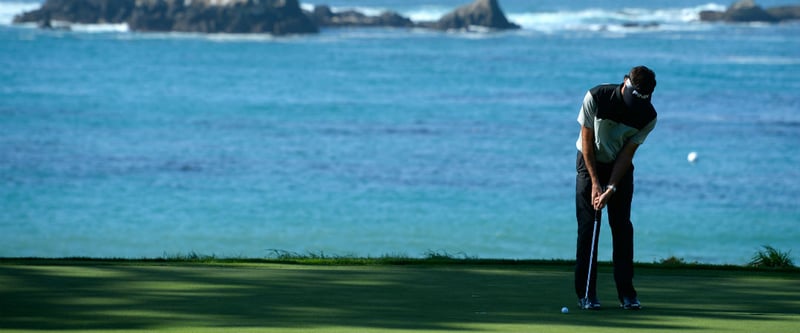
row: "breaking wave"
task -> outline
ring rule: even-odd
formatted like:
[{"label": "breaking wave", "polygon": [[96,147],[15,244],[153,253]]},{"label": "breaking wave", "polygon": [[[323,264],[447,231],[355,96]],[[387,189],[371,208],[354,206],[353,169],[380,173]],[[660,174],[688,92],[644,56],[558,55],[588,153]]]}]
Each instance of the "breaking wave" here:
[{"label": "breaking wave", "polygon": [[[507,11],[506,15],[510,21],[520,25],[523,29],[544,32],[575,31],[590,31],[641,28],[668,30],[677,30],[696,29],[700,20],[700,12],[706,10],[725,11],[726,5],[710,3],[703,5],[686,8],[670,8],[658,9],[636,8],[625,8],[617,10],[591,8],[576,10],[548,11],[536,12],[521,12]],[[435,21],[450,12],[454,8],[438,5],[424,5],[395,11],[415,22]],[[377,7],[330,7],[335,13],[354,9],[367,15],[377,15],[393,9]],[[310,11],[314,8],[314,4],[303,4],[303,9]]]},{"label": "breaking wave", "polygon": [[618,10],[596,9],[586,9],[574,11],[563,11],[528,13],[507,13],[509,20],[520,25],[525,29],[546,32],[569,31],[587,31],[608,30],[632,28],[656,28],[664,30],[675,30],[695,28],[700,20],[700,12],[704,10],[725,10],[725,6],[712,4],[688,8],[657,9],[627,8]]}]

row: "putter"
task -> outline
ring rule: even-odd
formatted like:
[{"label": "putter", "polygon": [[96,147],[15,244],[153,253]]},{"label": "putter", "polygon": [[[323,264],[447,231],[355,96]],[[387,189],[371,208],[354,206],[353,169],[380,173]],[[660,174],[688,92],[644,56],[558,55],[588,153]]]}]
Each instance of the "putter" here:
[{"label": "putter", "polygon": [[597,229],[599,223],[601,219],[601,210],[595,210],[595,217],[593,226],[593,230],[592,243],[590,249],[590,254],[586,284],[585,295],[582,305],[583,309],[590,309],[589,294],[589,289],[592,269],[592,265],[594,252],[594,248],[596,243]]}]

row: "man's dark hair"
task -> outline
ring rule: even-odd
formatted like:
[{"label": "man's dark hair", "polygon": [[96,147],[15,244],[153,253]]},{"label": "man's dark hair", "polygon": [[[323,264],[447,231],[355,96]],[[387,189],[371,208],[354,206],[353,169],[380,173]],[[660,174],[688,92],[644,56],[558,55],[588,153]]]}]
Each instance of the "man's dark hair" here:
[{"label": "man's dark hair", "polygon": [[645,94],[651,94],[654,90],[656,86],[656,82],[655,73],[650,69],[645,66],[639,66],[632,68],[628,75],[631,79],[632,83],[637,89],[640,93]]}]

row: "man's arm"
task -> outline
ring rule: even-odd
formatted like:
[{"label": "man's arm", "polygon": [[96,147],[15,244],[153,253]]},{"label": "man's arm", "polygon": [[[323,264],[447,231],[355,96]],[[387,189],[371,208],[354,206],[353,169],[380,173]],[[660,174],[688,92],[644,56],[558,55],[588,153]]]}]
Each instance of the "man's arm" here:
[{"label": "man's arm", "polygon": [[591,199],[594,204],[603,192],[603,190],[596,172],[595,147],[594,140],[595,142],[594,130],[585,126],[581,126],[581,150],[587,170],[592,182],[592,194]]},{"label": "man's arm", "polygon": [[[619,181],[630,169],[634,155],[640,144],[628,142],[618,154],[613,166],[612,172],[609,181],[609,186],[615,186]],[[600,196],[594,201],[595,209],[602,209],[613,194],[615,192],[610,188],[603,189]]]}]

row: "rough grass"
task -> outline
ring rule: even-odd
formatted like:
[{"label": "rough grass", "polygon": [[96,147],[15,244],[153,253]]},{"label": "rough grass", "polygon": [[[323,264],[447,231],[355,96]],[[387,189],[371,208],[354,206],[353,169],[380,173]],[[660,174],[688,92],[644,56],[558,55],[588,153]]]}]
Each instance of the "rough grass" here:
[{"label": "rough grass", "polygon": [[[572,266],[570,262],[469,259],[457,259],[447,256],[432,256],[423,259],[397,258],[316,258],[308,257],[260,260],[203,258],[187,258],[170,260],[0,259],[0,332],[34,332],[61,330],[104,332],[114,331],[243,332],[429,332],[462,331],[511,332],[673,332],[678,330],[792,332],[800,331],[800,277],[797,270],[763,270],[740,267],[708,267],[696,265],[638,265],[636,282],[645,309],[638,312],[624,311],[616,307],[612,272],[607,262],[600,265],[599,295],[606,309],[595,312],[577,311],[572,290]],[[567,315],[559,313],[563,305],[573,310]]]},{"label": "rough grass", "polygon": [[784,252],[774,248],[774,247],[768,245],[764,245],[762,250],[755,253],[748,265],[752,267],[767,268],[793,268],[794,264],[791,258],[791,251]]}]

